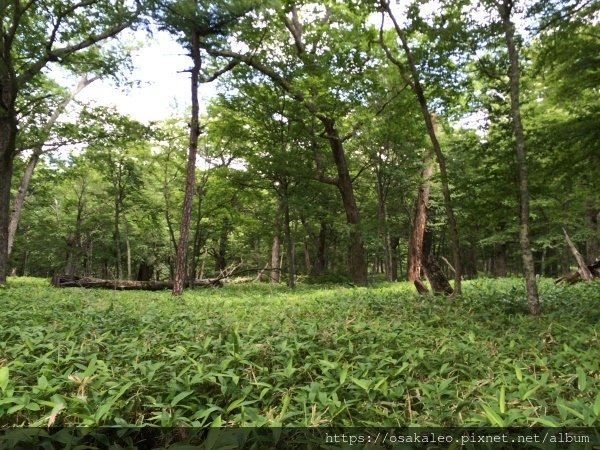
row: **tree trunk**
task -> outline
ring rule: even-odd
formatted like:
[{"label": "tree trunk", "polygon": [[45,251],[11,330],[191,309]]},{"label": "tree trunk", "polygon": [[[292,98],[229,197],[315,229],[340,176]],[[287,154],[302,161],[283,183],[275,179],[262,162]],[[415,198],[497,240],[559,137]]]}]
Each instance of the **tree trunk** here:
[{"label": "tree trunk", "polygon": [[11,80],[7,80],[5,74],[0,71],[0,92],[1,96],[0,100],[0,285],[5,284],[8,271],[8,244],[10,212],[10,196],[13,167],[13,160],[15,153],[15,141],[17,130],[14,108],[14,97],[10,87]]},{"label": "tree trunk", "polygon": [[[44,142],[40,142],[38,146],[34,148],[21,179],[20,185],[13,203],[9,226],[8,237],[8,256],[10,257],[21,214],[25,201],[28,189],[36,166],[39,161],[40,157],[44,152],[43,147]],[[43,128],[42,140],[46,140],[52,128],[71,101],[87,86],[97,79],[96,77],[90,79],[85,74],[80,80],[76,87],[62,101],[53,112]]]},{"label": "tree trunk", "polygon": [[40,154],[34,152],[29,159],[21,180],[19,188],[13,202],[9,225],[8,232],[8,256],[10,257],[20,218],[29,185],[33,175],[34,170],[39,160]]},{"label": "tree trunk", "polygon": [[181,296],[186,279],[186,273],[187,251],[194,192],[197,148],[200,131],[199,116],[198,84],[201,67],[200,37],[198,32],[195,29],[192,33],[191,44],[191,55],[193,62],[193,66],[191,70],[191,101],[192,105],[191,109],[190,134],[184,199],[182,211],[179,240],[177,248],[175,272],[172,293],[173,296]]},{"label": "tree trunk", "polygon": [[[451,286],[436,260],[436,259],[433,253],[433,234],[431,230],[427,229],[424,235],[423,241],[422,258],[422,269],[430,283],[432,289],[435,293],[452,294],[453,290]],[[414,280],[414,283],[420,294],[426,293],[426,288],[420,280]]]},{"label": "tree trunk", "polygon": [[[279,283],[281,275],[281,267],[280,263],[281,257],[281,213],[282,209],[280,205],[277,210],[274,225],[274,232],[272,245],[271,252],[271,266],[270,279],[271,283]],[[282,202],[279,199],[278,201],[280,203]]]},{"label": "tree trunk", "polygon": [[122,279],[122,258],[121,247],[120,224],[120,202],[117,195],[115,198],[115,205],[114,228],[114,246],[116,262],[116,273],[117,271],[116,279]]},{"label": "tree trunk", "polygon": [[324,275],[327,267],[327,223],[321,220],[319,233],[317,237],[316,254],[316,259],[312,274],[317,277]]},{"label": "tree trunk", "polygon": [[383,244],[384,252],[383,267],[388,281],[393,281],[392,266],[393,265],[392,260],[391,237],[388,228],[388,216],[386,200],[387,200],[387,188],[382,174],[380,168],[381,159],[379,158],[376,172],[377,178],[378,208],[378,216],[379,234]]},{"label": "tree trunk", "polygon": [[219,238],[217,251],[215,253],[215,270],[220,273],[222,273],[226,270],[227,266],[227,255],[229,239],[230,225],[229,219],[225,219],[222,224],[221,232]]},{"label": "tree trunk", "polygon": [[140,262],[136,279],[138,281],[149,281],[152,279],[154,271],[154,266],[150,264],[149,265],[147,261],[144,261]]},{"label": "tree trunk", "polygon": [[131,280],[132,278],[132,260],[130,240],[129,231],[129,227],[127,219],[125,217],[125,233],[126,253],[127,275],[127,280]]},{"label": "tree trunk", "polygon": [[565,235],[565,240],[569,248],[577,263],[579,268],[578,272],[582,280],[589,282],[592,280],[593,276],[590,270],[585,263],[583,258],[569,237],[566,230],[563,227],[564,237]]},{"label": "tree trunk", "polygon": [[[8,249],[9,223],[10,211],[9,207],[13,161],[12,151],[10,142],[3,135],[0,139],[0,145],[7,148],[0,148],[0,285],[5,283],[8,270]],[[5,132],[5,127],[0,126],[0,135]]]},{"label": "tree trunk", "polygon": [[197,278],[197,271],[201,250],[205,243],[205,239],[203,236],[201,229],[202,211],[203,189],[206,178],[203,178],[203,182],[196,188],[196,193],[198,200],[198,206],[193,241],[193,247],[192,254],[190,259],[191,263],[189,273],[190,271],[189,279],[193,280]]},{"label": "tree trunk", "polygon": [[433,291],[437,293],[443,293],[449,295],[453,293],[453,290],[443,272],[437,262],[433,254],[429,253],[428,255],[424,255],[423,260],[423,268],[427,278],[429,281]]},{"label": "tree trunk", "polygon": [[453,208],[446,165],[445,158],[438,140],[433,116],[429,110],[423,88],[421,84],[419,72],[407,39],[402,29],[391,12],[389,4],[385,0],[381,0],[381,5],[393,22],[396,32],[401,41],[411,75],[412,84],[412,88],[418,100],[426,127],[439,168],[446,215],[450,231],[452,245],[453,259],[454,266],[456,271],[454,279],[455,283],[454,288],[455,295],[461,295],[462,266],[460,255],[460,245],[457,225]]},{"label": "tree trunk", "polygon": [[413,224],[409,244],[409,253],[408,258],[409,264],[407,274],[408,281],[414,281],[420,279],[423,254],[422,255],[423,242],[427,221],[427,207],[429,199],[431,178],[433,174],[433,159],[432,154],[428,152],[425,157],[424,162],[424,168],[421,174],[421,185],[415,203]]},{"label": "tree trunk", "polygon": [[520,242],[528,303],[531,314],[536,315],[540,313],[539,297],[535,275],[534,264],[530,241],[529,218],[529,201],[528,172],[524,132],[521,120],[519,90],[520,81],[519,56],[515,41],[515,27],[511,19],[512,0],[504,0],[499,8],[502,19],[510,65],[509,78],[510,83],[511,113],[515,143],[515,149],[519,175],[520,225]]},{"label": "tree trunk", "polygon": [[391,277],[390,281],[398,281],[399,264],[397,250],[398,245],[400,240],[399,236],[390,236],[390,241],[391,263]]},{"label": "tree trunk", "polygon": [[350,229],[349,236],[350,243],[349,248],[349,270],[352,281],[359,286],[367,286],[367,268],[366,255],[362,232],[360,229],[360,221],[354,193],[352,179],[349,172],[342,140],[335,125],[335,121],[329,118],[321,117],[320,119],[324,126],[338,173],[337,186],[342,198],[347,223]]},{"label": "tree trunk", "polygon": [[311,258],[310,256],[309,243],[308,239],[305,239],[303,243],[304,260],[305,268],[305,274],[310,274],[312,270]]},{"label": "tree trunk", "polygon": [[81,230],[83,219],[83,213],[85,206],[84,198],[86,186],[86,180],[82,178],[81,191],[77,193],[78,200],[77,205],[77,212],[74,233],[67,238],[68,258],[67,256],[66,274],[72,276],[75,272],[75,261],[79,257],[81,245]]},{"label": "tree trunk", "polygon": [[287,182],[282,184],[283,191],[281,197],[281,201],[283,202],[284,222],[284,235],[286,251],[287,269],[287,284],[290,289],[295,289],[295,255],[293,238],[291,233],[289,205],[287,187]]},{"label": "tree trunk", "polygon": [[592,234],[590,238],[586,242],[586,256],[588,261],[593,260],[600,252],[600,210],[590,208],[587,213],[589,226],[591,230]]},{"label": "tree trunk", "polygon": [[506,243],[496,243],[493,248],[492,271],[492,275],[495,277],[506,277],[507,273],[506,256]]},{"label": "tree trunk", "polygon": [[273,238],[271,253],[271,264],[270,283],[280,283],[280,268],[281,248],[280,235],[276,233]]}]

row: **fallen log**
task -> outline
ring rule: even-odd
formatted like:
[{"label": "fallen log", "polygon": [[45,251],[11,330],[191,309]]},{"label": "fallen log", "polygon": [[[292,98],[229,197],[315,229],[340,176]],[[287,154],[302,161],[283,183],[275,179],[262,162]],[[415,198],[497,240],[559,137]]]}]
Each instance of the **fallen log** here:
[{"label": "fallen log", "polygon": [[[580,270],[574,271],[564,275],[555,280],[556,284],[564,283],[573,284],[578,282],[582,280]],[[592,277],[593,278],[600,278],[600,257],[590,264],[586,266]]]},{"label": "fallen log", "polygon": [[583,258],[569,237],[565,228],[563,230],[566,242],[572,254],[576,260],[579,268],[578,272],[580,276],[584,281],[589,282],[592,280],[593,276],[591,272],[588,268]]},{"label": "fallen log", "polygon": [[[173,281],[141,281],[119,280],[110,280],[88,277],[81,277],[57,274],[53,276],[51,282],[52,286],[62,288],[74,287],[103,289],[120,290],[136,290],[155,291],[173,289]],[[223,287],[222,279],[202,279],[193,281],[193,287]]]}]

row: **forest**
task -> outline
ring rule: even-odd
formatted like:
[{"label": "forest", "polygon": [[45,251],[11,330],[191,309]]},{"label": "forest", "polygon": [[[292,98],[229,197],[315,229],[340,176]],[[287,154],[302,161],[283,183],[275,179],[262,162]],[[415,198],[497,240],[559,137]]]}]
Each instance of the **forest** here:
[{"label": "forest", "polygon": [[[592,0],[111,0],[0,1],[0,296],[4,305],[0,349],[0,424],[67,425],[135,424],[184,425],[462,425],[597,425],[600,419],[598,317],[600,262],[600,5]],[[94,83],[109,82],[127,92],[135,88],[133,35],[151,43],[156,33],[167,33],[188,57],[186,72],[189,102],[161,121],[144,121],[80,97]],[[198,89],[210,83],[215,92],[203,103]],[[414,347],[398,356],[393,348],[412,342]],[[368,365],[351,358],[354,353],[372,356]],[[135,370],[119,359],[119,353],[135,359]],[[190,379],[192,371],[204,372],[201,380]],[[191,365],[177,373],[187,357]],[[407,377],[396,386],[393,377]]]}]

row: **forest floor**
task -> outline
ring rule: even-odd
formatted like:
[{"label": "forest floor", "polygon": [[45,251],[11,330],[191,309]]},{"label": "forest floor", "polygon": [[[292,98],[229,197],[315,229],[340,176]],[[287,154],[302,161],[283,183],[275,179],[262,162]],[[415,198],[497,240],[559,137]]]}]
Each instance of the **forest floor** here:
[{"label": "forest floor", "polygon": [[383,283],[371,288],[301,285],[292,293],[284,287],[261,284],[227,285],[223,288],[188,291],[175,301],[168,292],[130,292],[51,288],[46,280],[13,277],[0,292],[0,425],[53,426],[79,425],[234,426],[405,426],[410,424],[425,426],[591,426],[600,424],[600,282],[564,286],[541,280],[542,316],[529,316],[521,280],[513,279],[467,281],[462,298],[418,297],[408,283]]}]

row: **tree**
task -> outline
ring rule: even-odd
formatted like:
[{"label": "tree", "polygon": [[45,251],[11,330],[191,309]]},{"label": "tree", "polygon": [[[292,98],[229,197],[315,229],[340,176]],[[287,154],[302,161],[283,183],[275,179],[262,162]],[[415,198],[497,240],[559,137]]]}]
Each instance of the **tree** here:
[{"label": "tree", "polygon": [[21,214],[27,193],[28,188],[34,173],[35,168],[41,156],[46,153],[56,149],[56,145],[47,142],[52,129],[66,108],[83,89],[97,79],[97,77],[89,77],[86,73],[79,81],[72,91],[63,97],[42,127],[41,132],[37,138],[31,149],[31,155],[29,158],[20,182],[17,194],[13,202],[10,219],[8,233],[8,257],[10,257]]},{"label": "tree", "polygon": [[[187,253],[195,184],[196,158],[198,150],[198,139],[201,133],[199,113],[198,86],[200,79],[202,65],[201,44],[205,44],[208,38],[227,35],[227,28],[250,9],[246,2],[234,1],[209,2],[198,0],[176,0],[171,2],[159,2],[159,7],[156,16],[164,28],[173,34],[178,36],[181,44],[189,51],[192,62],[191,75],[191,111],[189,143],[184,198],[181,217],[179,238],[177,247],[176,262],[173,286],[173,296],[178,296],[182,294],[187,275]],[[213,77],[219,76],[222,72],[218,71]]]},{"label": "tree", "polygon": [[19,132],[17,119],[19,115],[18,100],[26,89],[50,62],[73,66],[78,64],[77,55],[99,42],[114,36],[134,23],[140,10],[140,4],[123,1],[93,0],[75,3],[54,0],[0,2],[0,90],[0,284],[5,282],[7,273],[8,253],[8,230],[10,218],[10,193],[17,138]]},{"label": "tree", "polygon": [[104,108],[96,108],[92,110],[86,110],[81,114],[83,121],[87,121],[94,130],[95,139],[88,145],[84,155],[97,165],[97,169],[109,184],[108,192],[111,198],[113,207],[113,231],[114,251],[117,279],[123,279],[122,237],[122,225],[125,225],[126,267],[127,279],[131,279],[132,274],[131,263],[131,246],[129,236],[129,224],[126,216],[133,202],[129,200],[142,190],[141,160],[147,159],[149,130],[140,123],[119,114],[115,110]]},{"label": "tree", "polygon": [[[407,77],[419,103],[423,118],[439,168],[445,209],[451,236],[454,268],[455,275],[454,294],[461,295],[462,266],[460,254],[460,247],[458,229],[453,207],[450,189],[445,155],[442,151],[433,117],[428,104],[425,91],[422,85],[418,62],[415,58],[407,37],[391,9],[389,1],[381,0],[380,5],[383,15],[384,11],[392,21],[394,29],[402,47],[408,68],[408,73]],[[421,242],[420,233],[425,228],[420,225],[425,223],[424,214],[426,201],[429,172],[426,168],[423,174],[425,178],[420,193],[421,199],[417,198],[415,222],[419,227],[415,229],[419,235],[414,238],[414,246]],[[387,47],[382,35],[380,40],[389,59],[395,63],[400,71],[404,70],[403,65],[395,58]],[[413,251],[413,256],[418,256],[419,251]],[[429,165],[426,160],[425,166]]]},{"label": "tree", "polygon": [[512,20],[512,14],[514,6],[513,0],[503,0],[496,3],[502,22],[506,46],[508,52],[509,68],[510,108],[515,144],[519,182],[520,220],[520,230],[519,235],[528,302],[531,314],[536,315],[540,313],[539,297],[535,275],[534,262],[531,247],[530,236],[529,213],[530,215],[528,169],[526,151],[525,138],[521,116],[520,97],[520,81],[519,54],[516,41],[515,26]]},{"label": "tree", "polygon": [[389,98],[383,100],[369,91],[375,78],[373,47],[368,39],[371,34],[366,23],[366,11],[359,10],[354,6],[332,1],[319,5],[308,2],[285,2],[277,8],[268,9],[260,16],[252,19],[265,24],[262,30],[254,30],[241,35],[250,51],[246,52],[234,51],[223,42],[222,46],[206,48],[207,52],[217,58],[225,58],[232,64],[243,63],[254,69],[257,77],[265,77],[284,91],[286,96],[301,105],[320,126],[321,133],[314,126],[313,131],[318,138],[325,139],[329,145],[331,158],[335,171],[332,177],[328,172],[329,165],[319,158],[315,160],[315,179],[323,183],[335,186],[340,194],[346,218],[349,246],[349,272],[353,282],[359,285],[367,285],[367,270],[365,244],[351,170],[351,165],[345,148],[346,142],[357,134],[364,122],[355,118],[365,119],[357,111],[370,110],[374,115],[389,103]]}]

